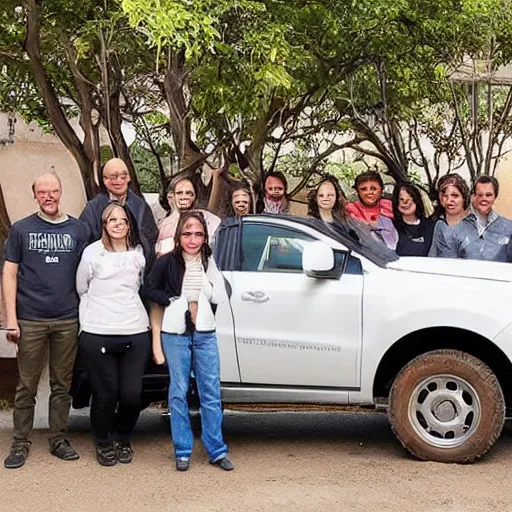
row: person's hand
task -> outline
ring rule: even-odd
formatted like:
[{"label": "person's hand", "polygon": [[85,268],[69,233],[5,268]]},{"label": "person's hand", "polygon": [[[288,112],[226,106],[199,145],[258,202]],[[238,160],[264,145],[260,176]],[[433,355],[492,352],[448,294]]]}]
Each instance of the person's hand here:
[{"label": "person's hand", "polygon": [[210,167],[211,169],[212,178],[217,180],[220,176],[226,172],[228,167],[224,155],[222,155],[222,158],[219,167],[217,168]]},{"label": "person's hand", "polygon": [[155,348],[154,346],[153,351],[153,358],[154,362],[158,365],[164,365],[165,363],[165,357],[163,352],[161,348]]},{"label": "person's hand", "polygon": [[20,337],[21,333],[20,328],[17,322],[16,323],[8,324],[6,328],[6,338],[9,342],[16,343],[17,343]]},{"label": "person's hand", "polygon": [[202,289],[206,296],[208,300],[211,300],[213,293],[213,287],[208,278],[205,273],[205,275],[203,275]]},{"label": "person's hand", "polygon": [[224,173],[226,169],[223,165],[223,167],[217,168],[212,168],[211,172],[212,176],[212,179],[218,180],[223,173]]}]

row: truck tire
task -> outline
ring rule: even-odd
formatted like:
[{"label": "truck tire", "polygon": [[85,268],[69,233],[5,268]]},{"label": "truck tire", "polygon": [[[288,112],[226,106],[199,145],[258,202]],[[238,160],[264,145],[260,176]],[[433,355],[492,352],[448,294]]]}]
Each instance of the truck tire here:
[{"label": "truck tire", "polygon": [[403,368],[392,385],[388,415],[393,432],[408,451],[419,459],[451,463],[470,463],[482,457],[494,444],[500,435],[504,424],[505,416],[505,402],[501,387],[495,375],[488,366],[478,359],[464,352],[455,350],[436,350],[418,356]]}]

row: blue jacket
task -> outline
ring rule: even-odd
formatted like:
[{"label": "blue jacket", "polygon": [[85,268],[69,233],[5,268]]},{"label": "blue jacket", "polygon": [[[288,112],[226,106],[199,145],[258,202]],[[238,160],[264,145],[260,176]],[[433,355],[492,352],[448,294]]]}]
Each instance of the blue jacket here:
[{"label": "blue jacket", "polygon": [[479,232],[476,213],[471,212],[455,226],[444,231],[444,236],[438,239],[437,249],[439,257],[471,259],[503,262],[507,262],[507,247],[512,236],[512,221],[492,211],[489,215],[488,222],[481,232]]},{"label": "blue jacket", "polygon": [[[130,190],[128,190],[126,204],[135,219],[138,234],[144,253],[146,260],[146,274],[150,270],[155,260],[155,248],[158,232],[152,211],[146,201],[138,196]],[[80,220],[84,222],[89,228],[90,236],[89,242],[91,243],[100,239],[102,234],[101,217],[103,210],[111,201],[108,195],[104,193],[99,193],[87,203],[83,211],[80,216]]]}]

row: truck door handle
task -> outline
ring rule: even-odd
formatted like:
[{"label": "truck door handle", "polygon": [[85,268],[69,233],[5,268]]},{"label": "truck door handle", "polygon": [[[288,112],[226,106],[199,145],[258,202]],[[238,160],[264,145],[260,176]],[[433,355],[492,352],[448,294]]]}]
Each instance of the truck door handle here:
[{"label": "truck door handle", "polygon": [[270,297],[263,292],[259,291],[247,291],[249,292],[244,292],[241,297],[243,301],[250,301],[258,303],[265,303],[269,301]]}]

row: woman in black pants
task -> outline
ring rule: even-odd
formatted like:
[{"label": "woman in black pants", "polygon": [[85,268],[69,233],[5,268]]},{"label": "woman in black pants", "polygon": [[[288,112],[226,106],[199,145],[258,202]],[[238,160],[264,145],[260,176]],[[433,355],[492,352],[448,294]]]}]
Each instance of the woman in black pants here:
[{"label": "woman in black pants", "polygon": [[95,436],[97,460],[102,466],[114,466],[117,462],[128,463],[132,461],[131,435],[140,414],[142,378],[150,347],[149,318],[139,295],[145,263],[142,246],[137,242],[130,213],[125,207],[117,203],[111,203],[104,210],[102,216],[102,238],[85,248],[77,273],[77,290],[80,297],[79,315],[81,328],[80,349],[90,379],[93,392],[90,413],[92,430]]}]

